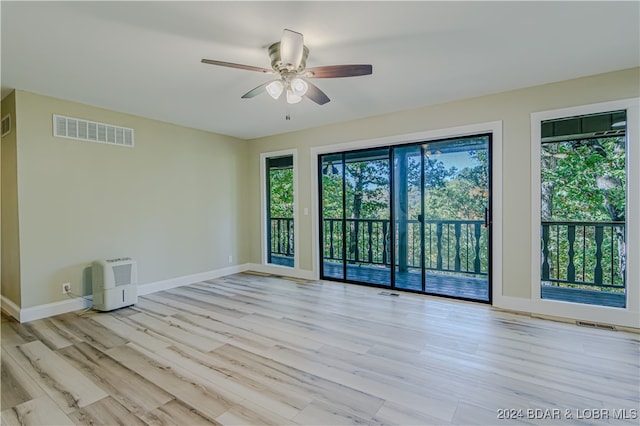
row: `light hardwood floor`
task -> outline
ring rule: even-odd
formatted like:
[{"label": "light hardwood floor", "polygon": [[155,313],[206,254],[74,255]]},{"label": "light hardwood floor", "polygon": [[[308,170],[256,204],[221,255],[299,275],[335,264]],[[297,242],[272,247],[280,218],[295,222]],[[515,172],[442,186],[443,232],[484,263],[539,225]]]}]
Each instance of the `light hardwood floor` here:
[{"label": "light hardwood floor", "polygon": [[[405,293],[397,297],[381,295],[379,289],[328,282],[305,282],[248,274],[239,274],[141,297],[137,306],[106,313],[86,312],[70,313],[21,325],[2,316],[2,384],[1,424],[122,424],[126,425],[257,424],[337,425],[342,424],[398,425],[455,424],[638,424],[640,372],[639,334],[588,328],[492,310],[489,306]],[[560,418],[540,419],[543,414]]]}]

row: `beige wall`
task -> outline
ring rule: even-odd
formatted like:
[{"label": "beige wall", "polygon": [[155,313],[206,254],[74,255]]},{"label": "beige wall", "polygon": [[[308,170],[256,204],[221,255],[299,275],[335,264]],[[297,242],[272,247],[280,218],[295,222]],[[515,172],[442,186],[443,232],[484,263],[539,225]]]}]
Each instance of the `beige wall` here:
[{"label": "beige wall", "polygon": [[[298,212],[310,207],[315,179],[311,174],[311,148],[316,147],[502,120],[503,124],[503,255],[502,261],[503,295],[528,299],[530,292],[531,258],[530,202],[530,113],[540,111],[640,96],[640,68],[616,72],[407,111],[249,141],[205,132],[20,91],[2,101],[3,112],[15,107],[13,134],[2,139],[2,205],[2,295],[23,309],[67,299],[60,292],[62,282],[71,282],[73,293],[90,294],[84,274],[93,259],[129,256],[137,260],[140,285],[216,270],[232,265],[261,262],[260,241],[260,153],[296,148],[299,180]],[[51,137],[53,113],[135,128],[135,149]],[[299,251],[301,271],[312,271],[312,217],[318,213],[312,210],[308,216],[300,215]]]},{"label": "beige wall", "polygon": [[[530,114],[534,112],[640,96],[640,68],[631,69],[449,103],[286,134],[251,141],[249,151],[251,231],[252,241],[250,257],[252,262],[260,263],[261,255],[257,237],[260,233],[260,177],[258,171],[260,153],[294,148],[298,149],[299,179],[298,211],[311,207],[312,186],[316,181],[311,175],[311,148],[335,144],[502,120],[503,124],[503,257],[501,262],[503,277],[503,296],[529,298],[531,290],[531,184],[530,180],[531,158],[531,141]],[[308,216],[301,215],[299,255],[301,269],[308,270],[312,268],[312,215],[318,212],[313,212]]]},{"label": "beige wall", "polygon": [[[71,282],[73,293],[92,294],[84,275],[91,260],[128,256],[138,261],[138,283],[145,284],[214,270],[248,262],[248,240],[245,211],[247,141],[241,140],[21,91],[16,91],[17,114],[20,118],[18,129],[18,194],[20,229],[22,309],[66,299],[61,293],[62,282]],[[62,115],[133,128],[135,132],[135,148],[130,148],[52,137],[52,114]]]},{"label": "beige wall", "polygon": [[1,270],[0,274],[1,294],[17,306],[21,306],[21,292],[19,228],[18,223],[17,169],[16,122],[16,107],[15,92],[2,99],[0,117],[4,117],[10,113],[12,126],[11,132],[2,138],[0,153],[0,233],[0,260]]}]

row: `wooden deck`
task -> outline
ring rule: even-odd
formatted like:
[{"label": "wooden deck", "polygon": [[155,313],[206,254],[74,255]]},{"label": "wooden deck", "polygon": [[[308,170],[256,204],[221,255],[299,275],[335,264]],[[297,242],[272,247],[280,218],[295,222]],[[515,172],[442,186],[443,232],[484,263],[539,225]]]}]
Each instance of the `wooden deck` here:
[{"label": "wooden deck", "polygon": [[[489,286],[487,278],[482,278],[450,274],[427,272],[426,277],[425,293],[488,302],[489,298]],[[621,308],[626,307],[626,295],[621,293],[587,290],[545,285],[541,287],[541,295],[543,299],[575,303]],[[370,284],[390,287],[390,268],[386,267],[348,264],[347,269],[347,281],[366,284]],[[396,285],[393,289],[417,291],[422,292],[420,270],[411,270],[407,272],[396,273]],[[324,261],[324,279],[344,280],[341,263]],[[293,258],[272,256],[272,263],[280,265],[293,267]]]},{"label": "wooden deck", "polygon": [[545,285],[541,287],[541,297],[544,299],[569,302],[611,307],[622,308],[626,307],[626,295],[623,293],[617,293],[602,291],[598,291]]},{"label": "wooden deck", "polygon": [[[480,278],[451,274],[427,272],[426,277],[425,293],[489,302],[488,278]],[[390,268],[348,264],[347,269],[347,280],[369,284],[391,286]],[[421,274],[419,270],[412,269],[406,272],[397,272],[395,277],[396,283],[395,289],[418,291],[422,292]],[[326,279],[334,278],[343,280],[342,271],[342,264],[331,262],[324,262],[324,273]]]},{"label": "wooden deck", "polygon": [[272,255],[271,258],[271,264],[277,265],[281,266],[294,267],[294,258],[292,257],[284,256]]}]

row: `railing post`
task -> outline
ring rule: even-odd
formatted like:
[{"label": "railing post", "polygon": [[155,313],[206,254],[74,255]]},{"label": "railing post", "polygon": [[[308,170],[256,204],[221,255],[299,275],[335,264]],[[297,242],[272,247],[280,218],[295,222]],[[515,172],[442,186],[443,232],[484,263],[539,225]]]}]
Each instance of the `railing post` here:
[{"label": "railing post", "polygon": [[388,229],[389,221],[385,220],[382,224],[383,228],[382,230],[383,238],[383,264],[386,265],[389,263],[388,260],[388,242],[387,244]]},{"label": "railing post", "polygon": [[[626,285],[626,267],[627,261],[625,235],[625,229],[624,225],[619,224],[612,227],[612,231],[615,233],[617,241],[618,253],[618,267],[620,272],[623,285]],[[613,256],[612,257],[612,266],[614,261]],[[612,283],[614,281],[612,278]],[[612,268],[613,271],[613,265]]]},{"label": "railing post", "polygon": [[279,239],[278,226],[278,222],[280,222],[276,219],[275,218],[272,224],[273,228],[272,229],[272,235],[275,234],[275,238],[273,240],[273,248],[272,252],[276,254],[278,253],[278,243]]},{"label": "railing post", "polygon": [[372,242],[373,227],[373,223],[370,219],[367,223],[368,241],[368,261],[369,263],[373,263],[373,251],[372,247],[373,241]]},{"label": "railing post", "polygon": [[293,219],[287,219],[287,231],[288,229],[287,238],[287,255],[291,255],[294,251],[293,244],[293,239],[291,238],[292,232],[293,223]]},{"label": "railing post", "polygon": [[461,224],[457,221],[454,225],[455,245],[455,261],[454,259],[455,264],[454,269],[455,267],[455,271],[460,271],[461,266],[460,251]]},{"label": "railing post", "polygon": [[595,225],[595,230],[596,254],[596,262],[594,270],[594,283],[597,285],[601,285],[603,280],[602,261],[602,251],[603,233],[604,229],[603,225]]},{"label": "railing post", "polygon": [[567,230],[567,236],[569,245],[568,254],[569,258],[567,268],[567,281],[571,282],[571,283],[575,282],[575,268],[574,259],[575,251],[574,253],[575,231],[575,225],[568,225]]},{"label": "railing post", "polygon": [[443,259],[442,256],[442,244],[443,226],[442,222],[438,222],[437,224],[436,231],[437,241],[436,245],[437,253],[437,264],[436,266],[438,270],[442,270]]},{"label": "railing post", "polygon": [[542,241],[543,245],[542,250],[542,269],[541,280],[549,280],[550,276],[550,268],[548,256],[549,256],[549,251],[548,247],[550,230],[550,226],[547,224],[542,224]]},{"label": "railing post", "polygon": [[480,222],[474,225],[475,248],[474,271],[476,273],[481,273],[480,248],[481,226]]},{"label": "railing post", "polygon": [[330,255],[330,259],[334,259],[334,222],[333,220],[329,220],[330,234],[330,245],[329,249]]},{"label": "railing post", "polygon": [[356,263],[359,262],[360,257],[359,254],[359,220],[354,220],[354,242],[352,242],[354,245],[354,260]]}]

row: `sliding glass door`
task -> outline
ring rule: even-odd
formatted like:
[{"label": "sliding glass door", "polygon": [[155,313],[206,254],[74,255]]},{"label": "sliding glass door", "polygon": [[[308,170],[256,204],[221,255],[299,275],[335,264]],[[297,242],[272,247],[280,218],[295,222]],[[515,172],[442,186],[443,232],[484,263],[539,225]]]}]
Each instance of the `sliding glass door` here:
[{"label": "sliding glass door", "polygon": [[345,221],[344,160],[344,154],[323,155],[320,161],[320,188],[322,229],[321,242],[322,246],[321,250],[323,254],[322,273],[323,278],[345,280],[345,262],[346,256],[345,233],[346,225]]},{"label": "sliding glass door", "polygon": [[490,134],[471,137],[323,155],[319,158],[321,188],[322,278],[340,280],[474,300],[490,301],[489,269],[490,261],[490,169],[489,164]]},{"label": "sliding glass door", "polygon": [[386,257],[388,238],[388,226],[390,213],[389,202],[389,189],[390,185],[389,168],[389,149],[380,149],[345,153],[344,157],[345,171],[344,187],[345,191],[345,213],[347,254],[346,269],[346,279],[364,283],[386,285],[390,283],[391,276]]},{"label": "sliding glass door", "polygon": [[423,145],[424,195],[424,216],[423,227],[425,283],[425,291],[429,293],[490,302],[489,269],[490,241],[490,175],[489,158],[490,136],[481,136],[431,143]]},{"label": "sliding glass door", "polygon": [[393,180],[395,184],[393,190],[394,255],[394,283],[396,287],[409,290],[424,291],[423,257],[424,249],[423,243],[424,193],[424,173],[422,159],[422,147],[418,145],[405,146],[393,149]]},{"label": "sliding glass door", "polygon": [[360,151],[323,156],[320,163],[323,230],[323,272],[326,277],[387,286],[391,280],[388,264],[389,214],[389,149]]}]

